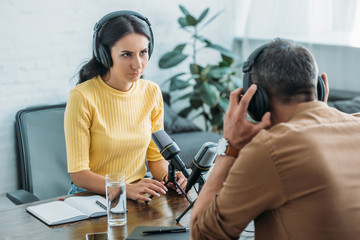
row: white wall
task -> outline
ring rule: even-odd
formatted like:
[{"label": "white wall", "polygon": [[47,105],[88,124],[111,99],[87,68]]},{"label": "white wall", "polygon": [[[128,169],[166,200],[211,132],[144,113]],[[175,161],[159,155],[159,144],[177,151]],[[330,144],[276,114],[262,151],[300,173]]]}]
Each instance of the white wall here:
[{"label": "white wall", "polygon": [[181,1],[155,0],[134,1],[130,0],[54,0],[50,1],[36,0],[27,1],[15,0],[1,0],[0,15],[0,27],[1,31],[0,44],[0,174],[0,193],[14,190],[18,188],[14,130],[14,121],[16,112],[20,109],[31,106],[49,104],[54,104],[66,101],[70,89],[75,86],[76,79],[72,78],[77,72],[80,63],[88,59],[91,55],[91,46],[93,26],[102,16],[111,11],[127,9],[137,11],[148,17],[152,25],[155,38],[155,46],[152,58],[145,73],[146,78],[155,81],[159,84],[178,70],[173,69],[164,71],[158,68],[158,61],[161,55],[170,50],[178,43],[190,38],[178,27],[177,19],[181,14],[177,4],[183,4],[192,13],[197,16],[207,7],[210,7],[210,15],[214,14],[220,10],[224,10],[220,17],[206,28],[204,34],[216,43],[231,48],[234,37],[233,30],[233,0],[212,1],[206,0],[185,0]]}]

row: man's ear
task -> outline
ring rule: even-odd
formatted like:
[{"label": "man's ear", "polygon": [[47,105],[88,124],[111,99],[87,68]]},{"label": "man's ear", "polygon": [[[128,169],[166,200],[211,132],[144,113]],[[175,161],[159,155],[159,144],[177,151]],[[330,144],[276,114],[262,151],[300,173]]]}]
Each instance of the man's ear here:
[{"label": "man's ear", "polygon": [[327,75],[326,73],[322,73],[321,76],[322,80],[323,79],[325,87],[325,96],[324,101],[326,104],[329,96],[329,87]]}]

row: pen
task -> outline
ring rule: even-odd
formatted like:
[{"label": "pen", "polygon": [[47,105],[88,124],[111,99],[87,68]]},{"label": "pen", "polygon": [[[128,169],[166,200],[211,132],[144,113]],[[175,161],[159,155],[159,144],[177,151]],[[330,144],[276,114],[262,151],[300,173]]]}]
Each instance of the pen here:
[{"label": "pen", "polygon": [[166,228],[164,229],[159,229],[143,231],[142,233],[145,234],[151,234],[168,233],[176,233],[185,232],[189,231],[189,228]]},{"label": "pen", "polygon": [[97,200],[96,201],[95,203],[105,210],[107,210],[107,207],[103,204]]}]

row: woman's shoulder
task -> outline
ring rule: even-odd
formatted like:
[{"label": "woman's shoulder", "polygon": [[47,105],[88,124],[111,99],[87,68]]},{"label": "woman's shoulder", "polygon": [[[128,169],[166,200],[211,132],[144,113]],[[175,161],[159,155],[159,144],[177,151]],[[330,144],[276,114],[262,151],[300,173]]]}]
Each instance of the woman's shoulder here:
[{"label": "woman's shoulder", "polygon": [[85,96],[91,94],[91,95],[100,88],[97,87],[97,78],[95,77],[91,79],[79,84],[72,89],[71,88],[70,94],[79,94]]},{"label": "woman's shoulder", "polygon": [[73,88],[73,90],[77,90],[82,92],[85,91],[89,91],[94,88],[94,85],[95,87],[97,81],[97,77],[95,77],[79,84]]},{"label": "woman's shoulder", "polygon": [[98,93],[99,89],[96,77],[79,84],[72,89],[71,90],[69,96],[69,101],[77,102],[81,101],[81,102],[85,101],[86,102],[94,102],[94,98],[95,100],[99,94]]},{"label": "woman's shoulder", "polygon": [[143,79],[140,79],[139,82],[139,87],[143,90],[147,92],[149,92],[153,94],[154,93],[161,93],[161,92],[160,88],[158,84],[152,81]]}]

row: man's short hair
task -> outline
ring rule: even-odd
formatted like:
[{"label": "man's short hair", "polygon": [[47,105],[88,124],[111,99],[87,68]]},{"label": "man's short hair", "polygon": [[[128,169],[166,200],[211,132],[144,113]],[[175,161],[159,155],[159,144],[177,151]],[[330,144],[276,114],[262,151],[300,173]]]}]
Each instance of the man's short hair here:
[{"label": "man's short hair", "polygon": [[269,98],[277,101],[283,104],[289,104],[308,101],[311,101],[317,98],[317,93],[316,89],[318,76],[318,68],[315,59],[311,53],[304,47],[291,41],[282,39],[276,39],[268,44],[268,45],[258,57],[251,72],[251,77],[254,83],[257,83],[264,87],[268,94]]}]

